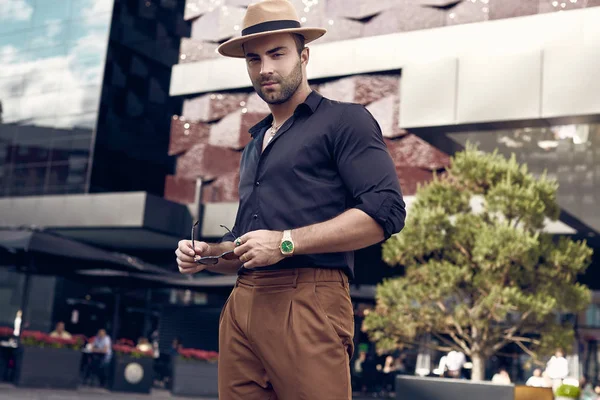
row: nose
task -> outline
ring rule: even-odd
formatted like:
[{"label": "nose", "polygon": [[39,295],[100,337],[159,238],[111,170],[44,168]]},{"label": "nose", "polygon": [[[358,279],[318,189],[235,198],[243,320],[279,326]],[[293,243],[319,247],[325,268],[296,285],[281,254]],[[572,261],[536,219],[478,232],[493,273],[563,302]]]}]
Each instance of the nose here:
[{"label": "nose", "polygon": [[260,70],[261,75],[269,75],[273,74],[274,71],[272,62],[267,58],[266,58],[262,60],[261,65],[261,72]]}]

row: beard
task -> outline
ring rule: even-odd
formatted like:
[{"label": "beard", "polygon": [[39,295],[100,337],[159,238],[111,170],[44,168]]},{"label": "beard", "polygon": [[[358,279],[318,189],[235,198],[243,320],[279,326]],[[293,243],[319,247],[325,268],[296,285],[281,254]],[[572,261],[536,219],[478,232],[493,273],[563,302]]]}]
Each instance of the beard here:
[{"label": "beard", "polygon": [[[288,101],[295,93],[302,82],[302,65],[300,59],[291,72],[284,78],[278,78],[274,76],[262,77],[253,82],[254,89],[261,98],[268,104],[282,104]],[[261,86],[266,82],[275,82],[280,86],[276,89]]]}]

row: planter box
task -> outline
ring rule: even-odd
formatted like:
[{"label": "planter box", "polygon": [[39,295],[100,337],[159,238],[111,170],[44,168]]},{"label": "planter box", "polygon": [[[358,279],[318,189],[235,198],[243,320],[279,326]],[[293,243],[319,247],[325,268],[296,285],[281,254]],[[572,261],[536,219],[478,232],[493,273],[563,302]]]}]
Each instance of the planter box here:
[{"label": "planter box", "polygon": [[174,395],[189,396],[195,396],[218,397],[217,363],[189,360],[185,360],[180,357],[173,358],[172,381],[172,388],[171,390]]},{"label": "planter box", "polygon": [[515,388],[512,384],[508,385],[494,384],[488,381],[474,382],[459,379],[437,378],[425,378],[401,375],[396,377],[396,400],[457,400],[474,399],[497,400],[514,400]]},{"label": "planter box", "polygon": [[20,387],[43,388],[72,389],[77,389],[79,382],[79,371],[82,355],[80,351],[71,349],[59,348],[48,348],[23,346],[18,349],[16,369],[15,384]]},{"label": "planter box", "polygon": [[109,387],[111,391],[142,393],[150,393],[153,381],[153,358],[147,357],[136,358],[132,357],[113,354],[113,357]]}]

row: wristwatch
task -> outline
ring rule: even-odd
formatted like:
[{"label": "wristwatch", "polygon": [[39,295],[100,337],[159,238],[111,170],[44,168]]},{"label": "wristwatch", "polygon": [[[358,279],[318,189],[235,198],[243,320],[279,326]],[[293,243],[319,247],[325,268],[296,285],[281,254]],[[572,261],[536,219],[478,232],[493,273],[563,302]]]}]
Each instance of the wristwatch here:
[{"label": "wristwatch", "polygon": [[283,256],[292,256],[294,252],[294,243],[292,239],[291,232],[291,230],[286,230],[283,232],[283,236],[280,245],[280,250]]}]

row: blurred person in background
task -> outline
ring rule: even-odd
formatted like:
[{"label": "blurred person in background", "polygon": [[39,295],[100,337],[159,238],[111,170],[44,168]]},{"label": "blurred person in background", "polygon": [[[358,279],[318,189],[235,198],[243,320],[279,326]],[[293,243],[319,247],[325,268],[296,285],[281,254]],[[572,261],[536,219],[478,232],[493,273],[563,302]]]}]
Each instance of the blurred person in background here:
[{"label": "blurred person in background", "polygon": [[510,376],[505,368],[501,367],[496,374],[495,373],[491,380],[492,383],[501,384],[505,384],[507,385],[511,383],[511,379]]},{"label": "blurred person in background", "polygon": [[545,374],[552,382],[552,387],[556,389],[569,374],[569,369],[568,360],[564,357],[564,353],[562,349],[557,349],[555,353],[548,362],[546,367]]},{"label": "blurred person in background", "polygon": [[97,334],[97,336],[93,339],[91,349],[93,356],[89,372],[99,378],[100,386],[104,386],[106,382],[107,370],[112,358],[112,343],[111,339],[107,334],[105,329],[100,329]]},{"label": "blurred person in background", "polygon": [[538,387],[549,387],[552,385],[551,384],[548,379],[547,379],[542,375],[542,371],[540,368],[536,368],[533,372],[533,375],[527,380],[526,384],[527,386]]},{"label": "blurred person in background", "polygon": [[147,338],[143,337],[140,337],[136,346],[136,348],[140,350],[141,351],[149,351],[153,350],[152,345]]},{"label": "blurred person in background", "polygon": [[50,336],[53,337],[65,339],[71,339],[72,335],[68,332],[65,330],[65,326],[64,322],[60,321],[55,325],[55,330],[50,333]]},{"label": "blurred person in background", "polygon": [[252,139],[243,152],[240,165],[239,206],[233,230],[218,244],[181,240],[176,252],[180,273],[195,273],[208,268],[203,262],[219,262],[209,271],[238,274],[238,281],[222,311],[219,327],[219,396],[222,400],[270,398],[351,399],[350,363],[354,350],[354,322],[348,282],[354,275],[354,251],[382,242],[403,228],[406,213],[396,170],[377,122],[363,105],[331,101],[310,88],[306,73],[310,52],[305,45],[326,33],[324,28],[302,28],[294,6],[287,0],[264,0],[248,6],[241,35],[222,44],[218,49],[223,56],[245,59],[248,74],[256,92],[269,106],[271,114],[249,130]]}]

